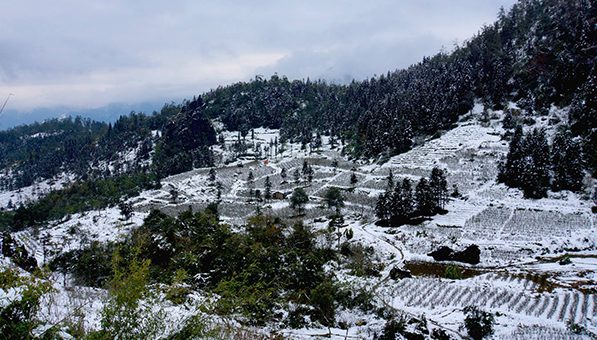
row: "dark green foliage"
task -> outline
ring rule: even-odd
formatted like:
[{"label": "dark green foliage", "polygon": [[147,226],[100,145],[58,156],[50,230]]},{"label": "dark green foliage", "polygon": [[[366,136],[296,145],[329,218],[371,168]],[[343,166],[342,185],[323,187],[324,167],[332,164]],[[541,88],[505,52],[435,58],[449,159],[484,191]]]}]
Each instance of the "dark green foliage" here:
[{"label": "dark green foliage", "polygon": [[402,318],[398,320],[392,318],[387,321],[384,327],[383,332],[378,339],[380,340],[395,340],[397,335],[403,333],[406,329],[406,320]]},{"label": "dark green foliage", "polygon": [[502,182],[511,187],[519,187],[521,183],[522,164],[522,160],[524,156],[524,151],[522,143],[523,141],[523,130],[521,126],[517,126],[511,139],[509,146],[509,151],[505,163],[500,166],[500,171],[498,175],[498,181]]},{"label": "dark green foliage", "polygon": [[57,219],[66,215],[89,210],[100,209],[112,205],[118,204],[123,197],[131,197],[137,195],[142,189],[158,188],[159,184],[154,174],[136,173],[116,176],[104,179],[77,182],[64,189],[53,191],[35,202],[18,208],[15,212],[12,223],[14,229],[18,230],[25,227],[40,224],[51,219]]},{"label": "dark green foliage", "polygon": [[290,202],[292,209],[295,209],[300,215],[305,205],[309,200],[309,198],[306,193],[303,189],[299,187],[294,190],[290,198]]},{"label": "dark green foliage", "polygon": [[344,199],[341,190],[337,187],[329,187],[326,192],[324,196],[324,200],[328,208],[330,209],[334,208],[339,211],[340,209],[344,207]]},{"label": "dark green foliage", "polygon": [[483,311],[474,306],[469,306],[464,308],[464,312],[466,316],[464,321],[465,327],[467,330],[468,334],[471,338],[476,340],[485,338],[493,333],[494,318],[493,314]]},{"label": "dark green foliage", "polygon": [[347,242],[341,245],[341,254],[347,258],[347,268],[351,270],[351,275],[363,277],[370,276],[379,276],[381,271],[383,268],[383,264],[374,262],[372,258],[374,254],[374,249],[371,247],[365,247],[359,243],[352,244]]},{"label": "dark green foliage", "polygon": [[215,131],[208,120],[203,113],[203,103],[200,97],[192,102],[187,103],[181,112],[176,115],[168,122],[164,128],[163,134],[156,147],[153,162],[157,174],[161,177],[188,171],[195,167],[204,167],[213,165],[213,156],[209,146],[216,144],[216,136]]},{"label": "dark green foliage", "polygon": [[[151,212],[142,226],[134,230],[128,241],[117,246],[119,262],[125,269],[131,261],[143,262],[148,261],[149,278],[155,282],[169,283],[183,271],[187,277],[202,277],[193,281],[198,287],[220,294],[216,310],[221,314],[242,313],[250,324],[261,324],[272,319],[273,311],[290,302],[312,306],[311,318],[327,325],[334,323],[336,288],[323,271],[323,265],[334,257],[334,253],[328,249],[316,248],[315,235],[303,224],[295,224],[290,232],[284,231],[287,227],[275,219],[263,215],[250,218],[243,233],[233,232],[225,225],[220,224],[210,210],[196,213],[186,211],[176,218],[157,211]],[[52,266],[73,273],[79,283],[96,286],[102,286],[114,274],[114,246],[109,244],[105,246],[94,243],[83,250],[66,253],[53,261]]]},{"label": "dark green foliage", "polygon": [[64,273],[72,273],[76,284],[101,288],[105,287],[106,282],[113,276],[112,257],[116,247],[113,243],[101,243],[93,240],[87,247],[82,249],[69,251],[58,256],[50,262],[50,268],[55,271],[60,271]]},{"label": "dark green foliage", "polygon": [[448,199],[447,182],[444,171],[438,168],[433,168],[431,174],[430,181],[423,177],[418,183],[413,193],[412,185],[410,179],[405,178],[400,185],[394,185],[392,173],[388,176],[388,187],[385,192],[379,196],[376,206],[376,216],[383,221],[390,222],[394,225],[401,225],[407,223],[414,222],[414,217],[429,216],[441,212]]},{"label": "dark green foliage", "polygon": [[17,243],[8,232],[4,232],[1,242],[2,254],[5,257],[10,257],[15,264],[21,268],[29,272],[33,272],[38,269],[38,265],[36,260],[33,256],[29,254],[24,245]]},{"label": "dark green foliage", "polygon": [[311,304],[315,307],[315,311],[314,315],[315,319],[325,326],[333,326],[335,323],[335,307],[336,293],[337,289],[334,284],[330,279],[325,279],[311,291]]},{"label": "dark green foliage", "polygon": [[272,186],[269,175],[268,177],[267,175],[265,181],[264,187],[265,185],[264,194],[264,198],[267,202],[268,201],[272,198],[272,194],[271,189]]},{"label": "dark green foliage", "polygon": [[433,330],[431,334],[431,338],[435,340],[448,340],[452,339],[447,333],[446,331],[442,329],[437,328]]},{"label": "dark green foliage", "polygon": [[522,173],[521,184],[525,198],[537,198],[546,197],[550,182],[550,151],[544,130],[534,129],[525,138],[523,144],[525,156],[522,160]]},{"label": "dark green foliage", "polygon": [[[166,104],[159,113],[155,112],[151,115],[132,112],[128,115],[123,115],[113,125],[80,118],[55,119],[29,125],[21,126],[5,131],[0,131],[0,170],[13,166],[13,174],[0,180],[0,188],[18,188],[30,185],[40,179],[49,179],[64,172],[73,173],[81,180],[93,180],[124,173],[146,171],[144,163],[149,160],[152,144],[158,137],[151,134],[151,130],[161,130],[167,119],[180,110],[180,105]],[[138,148],[134,162],[130,163],[126,170],[118,167],[118,162],[113,170],[98,170],[100,162],[116,161],[119,154],[134,148]]]},{"label": "dark green foliage", "polygon": [[350,179],[350,184],[353,186],[355,186],[358,181],[358,178],[356,174],[354,173],[352,173]]},{"label": "dark green foliage", "polygon": [[4,302],[0,308],[0,337],[4,339],[29,339],[34,338],[33,334],[33,330],[42,324],[37,317],[37,313],[40,307],[40,297],[51,290],[51,286],[47,283],[43,282],[38,275],[28,277],[22,276],[15,269],[5,268],[0,273],[0,289],[7,291],[11,289],[23,289],[20,293],[20,299],[15,299],[6,304]]},{"label": "dark green foliage", "polygon": [[567,320],[566,325],[567,323],[567,329],[574,334],[581,335],[593,335],[587,331],[586,327],[581,324],[576,323],[572,320]]},{"label": "dark green foliage", "polygon": [[209,173],[209,181],[213,183],[216,181],[216,172],[214,168],[210,168]]},{"label": "dark green foliage", "polygon": [[577,192],[582,189],[584,173],[583,154],[580,141],[573,138],[570,132],[564,129],[558,132],[554,139],[552,147],[551,158],[554,176],[552,184],[553,191],[565,190],[569,190]]},{"label": "dark green foliage", "polygon": [[361,311],[366,312],[372,311],[375,307],[373,304],[374,298],[374,293],[369,290],[365,288],[356,288],[351,285],[347,285],[346,287],[341,287],[336,294],[338,303],[343,306],[350,309],[355,308],[359,308]]},{"label": "dark green foliage", "polygon": [[[211,91],[204,96],[207,103],[206,112],[211,117],[219,117],[229,129],[247,131],[253,127],[265,126],[282,129],[284,137],[317,147],[317,139],[312,142],[312,135],[321,131],[329,131],[347,141],[347,150],[354,155],[368,157],[407,151],[412,145],[412,137],[423,134],[432,135],[440,129],[448,128],[462,114],[470,110],[474,98],[479,97],[489,108],[502,109],[508,100],[526,102],[525,109],[533,114],[543,112],[553,104],[564,106],[574,102],[573,118],[576,123],[574,132],[588,137],[594,128],[595,84],[594,52],[597,36],[595,26],[595,12],[588,1],[548,1],[518,1],[509,12],[501,12],[497,22],[484,28],[475,36],[449,54],[439,53],[407,68],[343,86],[330,84],[320,81],[292,81],[276,75],[268,79],[257,77],[252,81],[238,83]],[[587,138],[594,143],[597,138]]]},{"label": "dark green foliage", "polygon": [[443,209],[448,199],[448,195],[446,175],[444,170],[434,167],[432,170],[429,182],[433,195],[436,207]]},{"label": "dark green foliage", "polygon": [[[319,148],[321,134],[326,133],[345,142],[345,152],[358,157],[378,157],[406,151],[412,147],[413,137],[436,134],[440,130],[450,128],[459,116],[472,108],[474,97],[481,98],[488,108],[502,109],[506,101],[516,101],[525,112],[530,123],[533,115],[543,114],[554,104],[560,107],[570,105],[571,132],[582,137],[582,148],[587,151],[587,161],[593,170],[597,169],[597,153],[588,151],[597,149],[596,123],[597,73],[594,60],[597,32],[594,23],[597,19],[590,1],[519,1],[507,12],[502,11],[496,23],[483,27],[479,33],[448,54],[441,52],[407,68],[345,85],[328,84],[322,81],[293,81],[275,75],[268,79],[257,77],[253,80],[220,87],[182,105],[166,104],[160,112],[149,116],[135,112],[121,118],[113,125],[80,119],[53,120],[0,132],[0,170],[13,166],[16,176],[2,179],[1,187],[20,187],[28,185],[40,178],[50,178],[64,171],[75,173],[84,179],[114,175],[92,171],[102,161],[109,161],[116,153],[138,147],[138,168],[149,158],[152,145],[156,143],[153,165],[159,177],[180,172],[199,166],[209,166],[213,161],[209,146],[216,142],[215,133],[206,118],[220,118],[229,130],[239,130],[239,154],[245,151],[244,139],[252,128],[264,126],[281,129],[283,139],[309,144],[315,149]],[[505,126],[511,128],[513,112],[506,112]],[[540,195],[542,190],[536,188],[528,191],[531,196]],[[162,131],[162,137],[152,134],[154,130]]]},{"label": "dark green foliage", "polygon": [[389,207],[390,201],[390,197],[391,197],[389,192],[385,192],[385,193],[380,194],[376,203],[375,212],[377,217],[381,220],[389,220],[391,216]]},{"label": "dark green foliage", "polygon": [[11,211],[0,211],[0,232],[8,231],[11,229],[15,213]]},{"label": "dark green foliage", "polygon": [[430,216],[434,214],[436,207],[436,203],[433,191],[426,178],[421,178],[415,189],[415,195],[417,203],[417,211],[419,215],[426,216]]},{"label": "dark green foliage", "polygon": [[[574,134],[584,136],[582,148],[587,151],[587,159],[589,167],[592,169],[594,176],[597,172],[597,135],[595,132],[597,129],[597,68],[593,65],[591,69],[591,74],[586,82],[580,88],[572,102],[570,113],[571,121],[571,129]],[[593,42],[597,37],[597,29],[593,28]]]},{"label": "dark green foliage", "polygon": [[395,186],[393,173],[391,169],[390,168],[389,173],[387,179],[387,187],[388,191],[390,191],[394,190],[394,186]]},{"label": "dark green foliage", "polygon": [[511,111],[510,110],[506,111],[506,112],[504,117],[502,123],[504,129],[511,129],[516,127],[515,119],[514,118]]},{"label": "dark green foliage", "polygon": [[123,201],[118,204],[119,209],[121,214],[125,220],[129,220],[132,216],[134,211],[132,205],[132,204]]},{"label": "dark green foliage", "polygon": [[287,172],[285,168],[282,168],[281,173],[280,171],[280,176],[281,176],[283,183],[286,179],[287,177]]},{"label": "dark green foliage", "polygon": [[450,265],[446,267],[444,275],[445,278],[456,280],[464,278],[463,277],[462,272],[460,268],[456,266],[452,266]]},{"label": "dark green foliage", "polygon": [[[547,196],[547,190],[551,187],[554,191],[563,190],[580,191],[583,185],[584,169],[582,148],[579,139],[573,139],[567,128],[562,128],[555,136],[551,150],[548,144],[544,130],[534,129],[523,136],[522,129],[518,127],[513,136],[505,163],[500,166],[498,177],[498,181],[502,182],[509,186],[522,189],[526,198],[541,198]],[[551,170],[553,170],[554,177],[550,184]]]}]

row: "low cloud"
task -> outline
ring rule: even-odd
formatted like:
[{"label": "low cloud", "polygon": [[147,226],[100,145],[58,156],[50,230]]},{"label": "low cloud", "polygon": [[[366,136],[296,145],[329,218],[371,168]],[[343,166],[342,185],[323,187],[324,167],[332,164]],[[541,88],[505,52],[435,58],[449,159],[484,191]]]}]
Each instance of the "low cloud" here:
[{"label": "low cloud", "polygon": [[494,22],[500,5],[510,7],[514,0],[390,1],[363,2],[359,1],[264,1],[240,2],[157,1],[129,2],[110,0],[94,3],[71,0],[57,0],[50,2],[25,0],[3,4],[3,19],[0,25],[0,97],[15,92],[9,108],[23,111],[52,106],[96,107],[115,102],[138,102],[191,96],[217,86],[248,79],[258,74],[268,76],[275,73],[293,78],[322,78],[333,81],[345,81],[355,78],[360,79],[407,66],[444,48],[450,49],[455,41],[461,42],[476,33],[483,24]]}]

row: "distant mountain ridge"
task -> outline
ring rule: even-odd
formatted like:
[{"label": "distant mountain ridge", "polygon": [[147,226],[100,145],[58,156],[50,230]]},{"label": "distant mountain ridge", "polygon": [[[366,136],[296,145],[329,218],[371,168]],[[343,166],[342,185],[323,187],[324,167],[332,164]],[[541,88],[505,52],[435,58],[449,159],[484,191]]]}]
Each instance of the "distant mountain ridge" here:
[{"label": "distant mountain ridge", "polygon": [[129,103],[112,103],[96,108],[78,108],[65,106],[37,108],[32,110],[28,110],[22,111],[11,109],[9,104],[0,117],[0,130],[10,129],[19,125],[30,124],[59,117],[64,117],[73,116],[71,117],[81,116],[95,121],[110,122],[114,123],[120,116],[128,114],[131,112],[143,112],[150,113],[154,111],[159,111],[164,102],[151,102]]}]

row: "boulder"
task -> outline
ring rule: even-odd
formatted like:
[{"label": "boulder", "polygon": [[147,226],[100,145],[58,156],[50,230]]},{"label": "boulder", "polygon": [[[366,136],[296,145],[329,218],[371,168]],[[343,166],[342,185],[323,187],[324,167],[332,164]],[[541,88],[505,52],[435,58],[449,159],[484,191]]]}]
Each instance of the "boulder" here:
[{"label": "boulder", "polygon": [[411,271],[401,269],[397,267],[393,267],[390,271],[390,273],[389,274],[391,279],[396,280],[406,278],[411,278],[412,276],[410,272]]},{"label": "boulder", "polygon": [[473,244],[469,246],[462,251],[453,251],[450,247],[444,246],[440,247],[435,251],[427,254],[432,257],[437,261],[453,261],[471,264],[478,264],[480,261],[480,250],[478,246]]}]

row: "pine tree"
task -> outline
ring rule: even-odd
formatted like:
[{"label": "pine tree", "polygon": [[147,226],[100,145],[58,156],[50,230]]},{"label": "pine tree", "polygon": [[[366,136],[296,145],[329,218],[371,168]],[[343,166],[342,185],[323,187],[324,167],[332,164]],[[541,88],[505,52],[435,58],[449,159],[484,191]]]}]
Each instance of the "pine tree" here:
[{"label": "pine tree", "polygon": [[252,171],[250,171],[247,177],[247,184],[249,188],[249,194],[250,196],[254,196],[254,186],[255,188],[254,180],[254,176]]},{"label": "pine tree", "polygon": [[350,184],[353,186],[355,186],[358,181],[358,179],[357,175],[353,172],[351,175],[350,180]]},{"label": "pine tree", "polygon": [[578,139],[573,139],[571,133],[567,130],[561,130],[555,135],[552,147],[552,165],[554,176],[552,184],[553,191],[568,190],[579,192],[582,188],[582,183],[584,175],[583,166],[583,156],[581,144]]},{"label": "pine tree", "polygon": [[415,189],[416,208],[419,215],[426,216],[430,216],[435,213],[436,207],[433,192],[431,187],[428,182],[426,178],[421,178]]},{"label": "pine tree", "polygon": [[546,197],[550,182],[550,177],[549,173],[550,169],[550,152],[545,133],[542,129],[533,129],[525,138],[523,142],[524,157],[521,164],[522,168],[522,176],[520,185],[526,198],[539,198]]},{"label": "pine tree", "polygon": [[394,188],[394,178],[392,170],[390,168],[389,173],[387,179],[387,186],[388,190],[392,191]]},{"label": "pine tree", "polygon": [[271,189],[271,184],[270,177],[266,175],[264,187],[265,185],[264,194],[264,198],[266,201],[270,200],[272,196]]},{"label": "pine tree", "polygon": [[521,126],[517,126],[512,137],[509,147],[509,151],[507,155],[505,163],[500,166],[500,170],[498,176],[498,181],[503,183],[510,187],[520,187],[523,169],[522,164],[522,160],[524,156],[523,141],[523,131]]},{"label": "pine tree", "polygon": [[389,194],[390,193],[386,192],[385,193],[381,193],[378,197],[378,198],[375,209],[376,216],[381,220],[386,220],[390,219],[389,208]]},{"label": "pine tree", "polygon": [[134,211],[132,205],[129,203],[122,201],[124,202],[120,202],[118,206],[120,210],[121,215],[125,218],[124,219],[128,221],[132,216]]},{"label": "pine tree", "polygon": [[415,203],[412,190],[412,185],[410,179],[405,178],[402,183],[401,189],[402,203],[402,208],[405,218],[410,218],[413,216],[415,208]]},{"label": "pine tree", "polygon": [[286,168],[282,168],[280,175],[282,179],[282,181],[285,181],[287,177],[287,173]]},{"label": "pine tree", "polygon": [[304,160],[302,168],[302,175],[305,176],[308,174],[309,170],[309,165],[307,161],[308,160]]},{"label": "pine tree", "polygon": [[432,170],[430,178],[430,185],[433,193],[436,206],[443,209],[447,200],[448,195],[447,182],[444,170],[434,167]]},{"label": "pine tree", "polygon": [[333,168],[333,173],[336,174],[338,166],[338,162],[337,159],[334,159],[331,164],[331,165]]},{"label": "pine tree", "polygon": [[324,200],[329,210],[330,209],[335,208],[339,213],[340,209],[344,207],[344,199],[341,192],[339,188],[335,187],[329,187],[326,192],[324,196]]},{"label": "pine tree", "polygon": [[216,184],[217,194],[216,196],[219,201],[221,198],[222,191],[223,187],[223,185],[219,180]]},{"label": "pine tree", "polygon": [[303,210],[304,206],[309,200],[309,199],[304,189],[300,188],[296,188],[293,192],[290,199],[292,209],[296,210],[300,215]]},{"label": "pine tree", "polygon": [[309,165],[307,175],[307,180],[310,184],[312,182],[314,174],[314,172],[313,168]]},{"label": "pine tree", "polygon": [[214,182],[216,181],[216,172],[214,168],[210,168],[209,173],[209,181],[213,183]]}]

